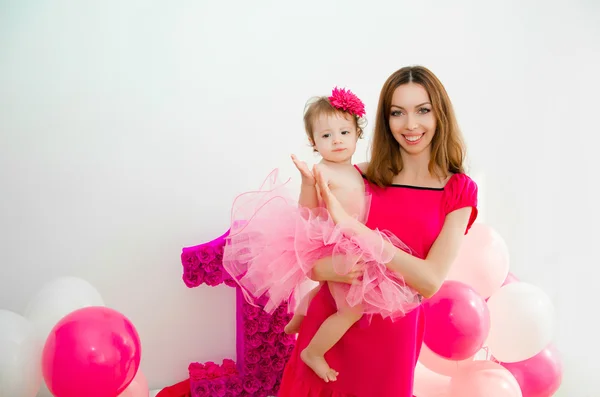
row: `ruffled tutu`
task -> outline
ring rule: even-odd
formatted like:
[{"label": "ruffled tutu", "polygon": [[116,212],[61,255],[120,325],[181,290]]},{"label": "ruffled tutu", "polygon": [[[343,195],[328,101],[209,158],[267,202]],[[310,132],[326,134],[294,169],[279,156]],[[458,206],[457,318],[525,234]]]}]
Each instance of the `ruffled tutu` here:
[{"label": "ruffled tutu", "polygon": [[[333,255],[335,272],[346,275],[358,262],[362,264],[363,276],[353,284],[330,283],[332,294],[338,307],[361,305],[365,314],[376,314],[393,318],[401,317],[420,303],[419,295],[384,265],[392,259],[394,252],[385,249],[384,241],[390,242],[395,246],[410,252],[407,246],[394,236],[388,233],[377,231],[367,238],[352,236],[344,232],[344,225],[336,225],[325,208],[309,209],[298,206],[297,200],[292,197],[287,186],[278,180],[278,171],[274,170],[267,178],[259,190],[243,193],[235,199],[232,209],[230,232],[224,249],[223,267],[239,284],[248,302],[264,304],[266,312],[271,312],[284,302],[288,300],[290,310],[306,311],[297,307],[304,284],[313,283],[308,276],[318,259]],[[364,210],[356,216],[366,220],[366,210],[369,206],[369,195],[362,191],[357,194],[356,201]]]}]

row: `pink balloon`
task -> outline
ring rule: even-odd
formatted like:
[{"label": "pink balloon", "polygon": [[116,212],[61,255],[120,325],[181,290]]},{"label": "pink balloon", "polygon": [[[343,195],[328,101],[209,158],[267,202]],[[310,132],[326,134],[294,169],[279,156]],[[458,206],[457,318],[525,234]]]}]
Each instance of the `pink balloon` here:
[{"label": "pink balloon", "polygon": [[472,356],[480,350],[489,332],[490,324],[490,315],[485,301],[470,286],[458,281],[446,281],[439,290],[432,298],[425,300],[423,305],[426,323],[424,337],[424,341],[428,348],[440,356],[454,360],[464,360]]},{"label": "pink balloon", "polygon": [[523,397],[518,383],[512,374],[506,369],[500,365],[491,361],[474,361],[466,365],[450,380],[450,396],[455,397]]},{"label": "pink balloon", "polygon": [[129,385],[118,397],[149,397],[149,390],[146,378],[140,369],[138,371],[132,382]]},{"label": "pink balloon", "polygon": [[488,298],[500,288],[509,271],[509,254],[507,245],[500,235],[489,226],[476,222],[465,237],[457,257],[452,266],[446,280],[454,280],[463,282],[470,286],[484,298]]},{"label": "pink balloon", "polygon": [[134,377],[139,367],[141,350],[139,335],[130,321],[117,311],[104,307],[87,307],[75,311],[62,318],[54,327],[47,339],[43,350],[42,367],[44,378],[50,392],[56,397],[115,397],[125,390]]},{"label": "pink balloon", "polygon": [[504,367],[511,372],[518,382],[522,391],[523,397],[551,397],[558,389],[562,381],[562,363],[557,350],[553,345],[549,346],[536,355],[524,361],[511,363],[499,363]]}]

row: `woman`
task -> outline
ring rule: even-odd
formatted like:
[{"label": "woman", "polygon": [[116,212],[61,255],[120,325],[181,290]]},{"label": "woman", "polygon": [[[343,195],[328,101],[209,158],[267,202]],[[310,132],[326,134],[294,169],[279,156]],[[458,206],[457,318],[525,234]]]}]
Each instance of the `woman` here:
[{"label": "woman", "polygon": [[[403,67],[391,75],[382,88],[377,111],[370,163],[357,166],[357,170],[364,176],[365,188],[371,195],[371,205],[366,226],[354,221],[331,193],[322,175],[317,175],[322,196],[333,219],[349,225],[352,233],[363,234],[373,233],[373,229],[388,230],[409,246],[414,256],[398,249],[386,267],[402,276],[404,281],[426,298],[435,294],[443,282],[456,256],[463,237],[477,217],[477,185],[463,172],[465,150],[449,98],[441,82],[426,67]],[[284,373],[278,397],[412,397],[414,369],[420,351],[425,323],[422,311],[418,309],[395,321],[375,317],[369,322],[357,322],[325,356],[328,363],[339,372],[336,381],[326,383],[315,375],[302,361],[299,356],[323,321],[337,310],[328,288],[322,288],[313,299],[300,329],[296,346]],[[343,276],[335,274],[330,257],[321,260],[315,266],[313,277],[316,281],[350,282],[360,274],[359,270]]]}]

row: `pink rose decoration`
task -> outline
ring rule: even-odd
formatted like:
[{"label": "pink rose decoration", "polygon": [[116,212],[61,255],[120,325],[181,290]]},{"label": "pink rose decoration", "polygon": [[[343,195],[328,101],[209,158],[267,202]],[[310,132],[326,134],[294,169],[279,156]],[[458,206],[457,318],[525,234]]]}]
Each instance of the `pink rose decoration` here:
[{"label": "pink rose decoration", "polygon": [[224,372],[221,367],[213,363],[209,367],[207,364],[207,370],[206,368],[207,374],[207,379],[216,379],[222,376],[223,376]]},{"label": "pink rose decoration", "polygon": [[230,375],[237,374],[238,372],[237,367],[234,361],[230,359],[224,359],[223,362],[222,366],[225,376]]},{"label": "pink rose decoration", "polygon": [[[268,298],[263,296],[257,303],[258,307],[245,302],[238,301],[238,314],[242,319],[243,344],[237,348],[242,347],[239,366],[232,359],[224,359],[221,365],[211,362],[190,364],[189,370],[191,397],[264,397],[277,395],[284,366],[294,346],[295,338],[284,334],[282,330],[292,316],[287,311],[287,305],[282,305],[271,316],[262,309]],[[224,239],[220,238],[211,242],[182,250],[181,261],[183,268],[183,280],[187,287],[196,287],[204,283],[211,286],[223,284],[239,288],[236,282],[222,267]]]},{"label": "pink rose decoration", "polygon": [[244,368],[245,371],[243,371],[247,374],[255,373],[258,369],[258,362],[256,363],[252,363],[248,361],[246,361]]},{"label": "pink rose decoration", "polygon": [[255,364],[259,362],[261,358],[261,354],[259,353],[257,349],[253,349],[246,352],[245,358],[248,363]]},{"label": "pink rose decoration", "polygon": [[222,267],[222,258],[219,262],[215,259],[214,259],[209,262],[205,263],[204,268],[207,273],[213,273],[211,272],[221,271]]},{"label": "pink rose decoration", "polygon": [[[265,358],[269,358],[274,355],[276,351],[275,347],[271,345],[264,344],[258,347],[257,351],[259,352],[261,357]],[[281,346],[283,345],[279,345],[277,346]]]},{"label": "pink rose decoration", "polygon": [[271,332],[266,332],[268,333],[264,333],[261,335],[264,342],[264,343],[272,345],[275,344],[278,339],[278,334]]},{"label": "pink rose decoration", "polygon": [[283,358],[287,357],[288,353],[288,346],[282,344],[278,344],[275,349],[276,351],[276,355],[281,358]]},{"label": "pink rose decoration", "polygon": [[281,371],[284,369],[285,363],[286,362],[284,359],[277,357],[275,357],[272,361],[271,366],[272,364],[272,369],[276,371]]},{"label": "pink rose decoration", "polygon": [[215,379],[212,383],[212,388],[213,394],[211,394],[215,397],[224,397],[226,393],[227,389],[226,388],[226,384],[224,379]]},{"label": "pink rose decoration", "polygon": [[231,287],[237,287],[237,283],[234,280],[234,279],[229,276],[227,277],[229,278],[225,278],[223,282],[228,286]]},{"label": "pink rose decoration", "polygon": [[250,348],[256,348],[261,345],[262,341],[262,339],[259,334],[255,334],[251,335],[248,335],[246,339],[246,342]]},{"label": "pink rose decoration", "polygon": [[215,253],[213,248],[209,245],[205,245],[203,246],[202,247],[198,249],[197,254],[199,261],[204,265],[212,261],[215,257]]},{"label": "pink rose decoration", "polygon": [[350,90],[342,89],[335,87],[332,92],[332,95],[328,98],[332,106],[338,109],[359,117],[363,117],[365,114],[365,108],[363,102],[354,94]]},{"label": "pink rose decoration", "polygon": [[189,374],[191,379],[194,380],[201,380],[205,378],[207,373],[206,369],[205,369],[204,365],[197,363],[191,363],[188,368]]},{"label": "pink rose decoration", "polygon": [[268,332],[270,329],[271,328],[270,323],[270,319],[267,317],[266,317],[263,316],[258,319],[258,331],[261,332]]},{"label": "pink rose decoration", "polygon": [[249,393],[255,393],[259,390],[261,385],[260,384],[256,378],[248,376],[244,378],[243,384],[244,390]]},{"label": "pink rose decoration", "polygon": [[223,273],[221,270],[217,270],[210,273],[206,273],[205,277],[204,278],[207,285],[212,286],[216,286],[223,282]]},{"label": "pink rose decoration", "polygon": [[258,365],[260,370],[264,372],[270,372],[273,370],[272,367],[272,362],[270,358],[263,358],[259,363]]},{"label": "pink rose decoration", "polygon": [[256,321],[252,320],[246,320],[244,325],[245,327],[246,336],[247,335],[253,335],[257,333],[258,331],[258,324]]},{"label": "pink rose decoration", "polygon": [[261,310],[260,308],[253,306],[249,304],[245,304],[243,307],[243,314],[246,319],[247,320],[256,318],[259,314]]},{"label": "pink rose decoration", "polygon": [[240,394],[243,390],[242,380],[240,378],[236,377],[232,377],[226,380],[226,387],[228,391],[229,391],[233,394],[236,395]]},{"label": "pink rose decoration", "polygon": [[283,319],[278,317],[274,317],[273,320],[273,324],[271,330],[274,332],[278,333],[282,333],[287,323],[288,322]]},{"label": "pink rose decoration", "polygon": [[195,383],[194,388],[194,396],[199,397],[211,397],[211,394],[210,385],[208,381],[207,382],[206,380]]}]

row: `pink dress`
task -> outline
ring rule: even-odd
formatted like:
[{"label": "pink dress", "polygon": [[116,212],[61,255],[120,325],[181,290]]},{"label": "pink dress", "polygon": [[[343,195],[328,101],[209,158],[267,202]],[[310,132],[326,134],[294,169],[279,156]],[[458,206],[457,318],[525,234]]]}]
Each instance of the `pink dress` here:
[{"label": "pink dress", "polygon": [[[337,308],[360,305],[365,314],[397,319],[420,304],[419,295],[384,265],[394,256],[394,250],[385,248],[384,242],[390,242],[397,247],[410,251],[403,243],[390,233],[382,231],[368,238],[348,235],[344,230],[344,225],[335,225],[325,208],[310,209],[299,207],[296,199],[292,197],[286,183],[279,182],[276,169],[269,176],[260,189],[242,194],[235,199],[232,209],[231,226],[224,250],[223,265],[226,270],[240,286],[247,300],[264,306],[267,312],[271,312],[287,300],[291,311],[299,311],[305,314],[308,306],[297,307],[302,285],[310,281],[307,275],[319,258],[334,256],[336,260],[334,265],[339,274],[346,274],[358,260],[366,264],[360,283],[354,285],[336,284],[331,286]],[[362,188],[348,193],[347,200],[358,218],[365,220],[371,193]]]},{"label": "pink dress", "polygon": [[[420,307],[394,322],[375,315],[369,325],[361,321],[353,325],[333,348],[325,356],[330,366],[339,372],[338,381],[325,383],[301,361],[299,354],[307,345],[325,319],[335,312],[335,305],[328,288],[322,288],[309,305],[307,316],[303,321],[295,348],[286,366],[278,397],[412,397],[414,370],[423,338],[425,319]],[[473,207],[466,233],[477,217],[477,185],[465,174],[454,174],[443,189],[393,185],[383,189],[369,183],[372,199],[367,225],[371,228],[388,229],[411,247],[419,257],[425,258],[441,230],[447,213],[465,207]]]}]

